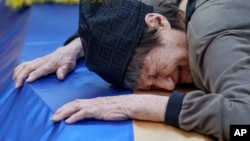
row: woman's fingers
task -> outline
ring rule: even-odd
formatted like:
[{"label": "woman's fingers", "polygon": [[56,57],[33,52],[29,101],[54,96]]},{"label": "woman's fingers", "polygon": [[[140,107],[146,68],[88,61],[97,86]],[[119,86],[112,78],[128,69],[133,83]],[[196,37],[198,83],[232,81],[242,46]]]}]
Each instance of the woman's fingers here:
[{"label": "woman's fingers", "polygon": [[36,80],[41,77],[45,76],[52,73],[56,73],[57,77],[59,80],[63,80],[69,72],[73,70],[75,67],[76,62],[76,58],[75,54],[73,54],[66,48],[61,48],[50,54],[43,57],[38,58],[32,61],[26,62],[21,64],[14,69],[13,80],[16,82],[15,87],[18,88],[22,86],[25,79],[27,78],[27,82],[32,82]]},{"label": "woman's fingers", "polygon": [[16,84],[15,87],[18,88],[22,86],[23,84],[24,78],[25,80],[28,76],[34,69],[33,69],[31,64],[33,63],[30,62],[25,62],[27,63],[22,63],[22,64],[15,68],[13,76],[13,80],[14,79]]},{"label": "woman's fingers", "polygon": [[65,123],[74,123],[83,119],[90,118],[92,118],[100,120],[124,120],[129,118],[124,109],[124,105],[119,103],[121,97],[117,96],[113,96],[115,97],[102,97],[90,99],[84,99],[76,100],[65,105],[58,109],[55,113],[50,119],[56,122],[66,119]]},{"label": "woman's fingers", "polygon": [[86,113],[84,109],[82,109],[74,113],[69,117],[65,120],[66,123],[71,124],[86,118],[93,118],[91,116]]},{"label": "woman's fingers", "polygon": [[38,68],[35,70],[29,73],[27,80],[27,82],[32,82],[38,79],[39,78],[40,78],[54,72],[56,68],[53,66],[46,65],[44,66],[43,66],[39,68]]},{"label": "woman's fingers", "polygon": [[50,119],[56,122],[60,121],[64,119],[66,119],[65,122],[70,124],[86,118],[95,118],[96,113],[97,114],[95,109],[97,108],[92,104],[94,104],[92,99],[83,99],[79,100],[76,100],[67,104],[64,105],[56,111],[54,115]]},{"label": "woman's fingers", "polygon": [[79,111],[81,109],[78,104],[74,101],[69,103],[68,103],[64,105],[55,112],[55,113],[51,118],[51,120],[57,122],[67,118],[71,116],[75,113]]},{"label": "woman's fingers", "polygon": [[74,68],[74,66],[67,64],[68,65],[64,65],[58,68],[56,72],[57,78],[57,79],[62,80],[64,80],[68,73],[72,71]]},{"label": "woman's fingers", "polygon": [[56,69],[56,63],[53,63],[51,60],[50,63],[46,57],[43,58],[39,58],[32,61],[20,64],[14,71],[13,78],[14,79],[16,84],[15,87],[18,88],[22,86],[25,78],[26,79],[27,77],[27,82],[32,82],[43,76],[47,75],[55,71]]}]

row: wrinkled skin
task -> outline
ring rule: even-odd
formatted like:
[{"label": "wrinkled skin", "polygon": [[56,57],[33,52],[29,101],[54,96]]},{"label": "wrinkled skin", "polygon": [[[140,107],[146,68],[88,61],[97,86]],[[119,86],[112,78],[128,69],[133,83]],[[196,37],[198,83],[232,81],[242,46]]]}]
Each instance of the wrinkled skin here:
[{"label": "wrinkled skin", "polygon": [[59,80],[63,80],[69,72],[70,72],[75,68],[76,62],[78,55],[82,52],[80,40],[81,39],[77,38],[70,44],[66,46],[61,47],[52,53],[38,58],[31,61],[25,62],[16,67],[14,70],[13,78],[16,84],[15,85],[16,88],[20,88],[23,84],[25,78],[27,82],[32,82],[36,80],[41,77],[45,76],[52,73],[56,73],[56,75]]},{"label": "wrinkled skin", "polygon": [[[164,121],[164,117],[165,109],[168,99],[169,98],[164,96],[148,95],[122,95],[118,96],[106,97],[101,97],[90,99],[80,99],[66,104],[59,108],[50,119],[56,122],[66,119],[65,122],[69,124],[74,123],[83,119],[92,118],[100,120],[118,120],[135,119],[162,122]],[[158,105],[154,103],[160,104]]]}]

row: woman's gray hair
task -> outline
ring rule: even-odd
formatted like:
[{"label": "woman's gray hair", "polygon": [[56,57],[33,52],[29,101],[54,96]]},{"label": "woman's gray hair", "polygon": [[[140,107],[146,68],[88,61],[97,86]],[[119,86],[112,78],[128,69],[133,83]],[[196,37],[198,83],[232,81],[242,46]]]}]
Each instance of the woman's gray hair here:
[{"label": "woman's gray hair", "polygon": [[[159,37],[157,33],[157,30],[149,30],[146,28],[144,33],[140,41],[139,45],[136,49],[134,54],[127,68],[127,69],[124,80],[124,86],[125,88],[134,89],[132,90],[137,89],[138,84],[136,83],[139,79],[140,75],[139,73],[142,68],[144,64],[144,59],[147,54],[156,46],[160,43],[159,41]],[[184,17],[183,19],[184,12],[182,11],[178,8],[179,3],[163,2],[158,7],[154,7],[154,13],[158,13],[166,17],[170,24],[172,28],[185,32],[186,31]]]}]

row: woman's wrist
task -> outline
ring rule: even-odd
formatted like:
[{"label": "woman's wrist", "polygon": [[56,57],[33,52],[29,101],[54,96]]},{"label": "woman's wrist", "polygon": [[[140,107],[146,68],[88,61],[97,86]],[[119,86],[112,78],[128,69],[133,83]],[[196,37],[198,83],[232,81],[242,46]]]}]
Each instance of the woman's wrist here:
[{"label": "woman's wrist", "polygon": [[167,105],[169,97],[165,96],[161,96],[148,94],[134,94],[129,96],[125,105],[126,109],[125,111],[128,111],[129,117],[133,119],[143,120],[160,122],[164,122],[164,118]]},{"label": "woman's wrist", "polygon": [[78,37],[73,40],[68,44],[64,46],[65,49],[66,47],[68,51],[74,54],[77,59],[82,58],[80,57],[84,57],[84,53],[82,45],[80,38],[81,37]]}]

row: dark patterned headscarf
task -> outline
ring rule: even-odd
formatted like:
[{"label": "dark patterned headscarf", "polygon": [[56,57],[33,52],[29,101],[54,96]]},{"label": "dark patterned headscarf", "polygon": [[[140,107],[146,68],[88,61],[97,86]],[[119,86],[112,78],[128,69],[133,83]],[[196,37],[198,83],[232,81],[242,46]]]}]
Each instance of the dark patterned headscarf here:
[{"label": "dark patterned headscarf", "polygon": [[146,5],[143,3],[136,0],[81,0],[80,3],[79,31],[79,34],[83,44],[87,68],[93,71],[103,78],[103,79],[112,84],[119,87],[123,87],[123,81],[126,70],[130,60],[135,51],[144,32],[146,26],[145,21],[145,17],[147,13],[151,13],[153,11],[153,7]]}]

